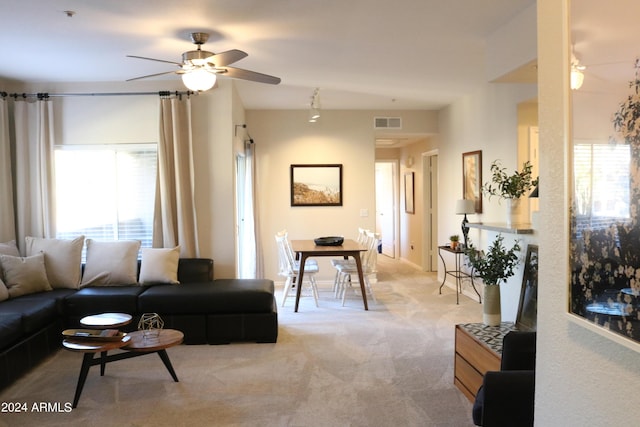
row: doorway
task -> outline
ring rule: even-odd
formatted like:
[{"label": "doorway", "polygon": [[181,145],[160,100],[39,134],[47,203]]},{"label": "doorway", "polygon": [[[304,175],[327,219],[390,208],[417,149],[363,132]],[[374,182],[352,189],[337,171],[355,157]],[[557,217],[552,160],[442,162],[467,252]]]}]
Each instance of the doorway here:
[{"label": "doorway", "polygon": [[380,234],[381,238],[381,253],[391,258],[396,258],[398,253],[398,243],[397,238],[399,226],[398,215],[398,160],[382,160],[375,163],[375,180],[376,202],[376,232]]},{"label": "doorway", "polygon": [[438,154],[437,150],[433,150],[422,154],[423,186],[423,201],[424,206],[423,213],[423,259],[422,261],[423,269],[430,272],[437,271],[438,267],[438,256],[437,252],[438,242],[437,226],[438,222]]}]

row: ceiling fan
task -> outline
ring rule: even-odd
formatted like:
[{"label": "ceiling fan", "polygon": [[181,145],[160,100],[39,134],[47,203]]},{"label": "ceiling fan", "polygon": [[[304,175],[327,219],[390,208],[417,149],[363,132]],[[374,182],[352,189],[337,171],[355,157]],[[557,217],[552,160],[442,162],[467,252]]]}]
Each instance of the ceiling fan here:
[{"label": "ceiling fan", "polygon": [[248,56],[248,54],[240,50],[234,49],[216,54],[201,49],[202,45],[208,40],[210,34],[202,32],[193,32],[190,36],[197,49],[182,53],[182,62],[177,62],[132,55],[127,55],[127,57],[142,59],[173,64],[179,66],[178,70],[159,73],[128,79],[130,81],[148,78],[173,73],[181,75],[183,82],[188,89],[195,91],[205,91],[211,89],[215,84],[217,75],[269,84],[280,84],[280,78],[244,69],[228,66]]}]

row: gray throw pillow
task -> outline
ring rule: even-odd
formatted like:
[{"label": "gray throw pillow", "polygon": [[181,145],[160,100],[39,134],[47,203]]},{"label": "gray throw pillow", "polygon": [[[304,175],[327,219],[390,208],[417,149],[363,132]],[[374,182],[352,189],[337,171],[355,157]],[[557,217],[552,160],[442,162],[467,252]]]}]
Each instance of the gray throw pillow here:
[{"label": "gray throw pillow", "polygon": [[26,250],[26,255],[31,256],[40,252],[44,253],[46,273],[50,284],[52,288],[65,288],[78,289],[81,278],[81,259],[85,236],[80,236],[72,240],[41,238],[25,236]]},{"label": "gray throw pillow", "polygon": [[0,262],[4,275],[4,280],[8,290],[9,297],[14,298],[23,295],[39,292],[52,290],[47,278],[43,252],[29,257],[16,257],[8,255],[0,254]]}]

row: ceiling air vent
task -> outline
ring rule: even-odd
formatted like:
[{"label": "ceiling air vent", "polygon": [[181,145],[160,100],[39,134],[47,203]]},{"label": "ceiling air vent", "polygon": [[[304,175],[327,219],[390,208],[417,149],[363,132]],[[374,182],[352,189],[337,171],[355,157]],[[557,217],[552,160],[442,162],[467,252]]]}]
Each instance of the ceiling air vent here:
[{"label": "ceiling air vent", "polygon": [[402,129],[402,121],[400,117],[374,117],[374,129]]}]

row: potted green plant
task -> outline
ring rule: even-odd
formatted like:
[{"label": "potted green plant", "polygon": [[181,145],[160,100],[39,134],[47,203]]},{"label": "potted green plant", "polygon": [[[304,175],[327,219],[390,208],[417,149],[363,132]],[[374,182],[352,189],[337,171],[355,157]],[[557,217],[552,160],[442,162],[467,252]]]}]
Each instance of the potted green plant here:
[{"label": "potted green plant", "polygon": [[486,252],[478,250],[470,241],[469,247],[465,249],[465,254],[468,258],[468,262],[471,266],[473,275],[481,278],[484,283],[484,295],[483,318],[484,323],[490,326],[498,326],[501,321],[500,296],[500,290],[499,286],[500,282],[504,282],[515,273],[515,269],[519,263],[519,257],[516,253],[521,250],[518,240],[509,250],[503,243],[504,238],[500,232]]},{"label": "potted green plant", "polygon": [[610,142],[615,143],[622,141],[636,147],[640,144],[640,122],[638,119],[640,116],[640,77],[638,74],[638,68],[636,63],[636,75],[633,81],[629,81],[629,87],[633,89],[632,94],[627,96],[626,100],[619,105],[619,109],[615,112],[612,121],[616,134],[610,138]]},{"label": "potted green plant", "polygon": [[489,198],[495,196],[506,201],[508,214],[507,219],[507,224],[511,226],[513,210],[517,207],[514,204],[518,199],[529,192],[538,185],[539,178],[533,178],[532,173],[532,164],[528,161],[524,162],[522,171],[516,171],[512,174],[507,174],[507,168],[502,166],[500,160],[495,160],[491,165],[491,180],[483,185],[482,190]]},{"label": "potted green plant", "polygon": [[500,160],[495,160],[491,165],[490,169],[492,176],[491,181],[484,184],[482,188],[483,192],[490,197],[496,196],[502,199],[518,199],[527,193],[538,184],[539,178],[532,178],[532,169],[533,167],[529,161],[524,162],[522,171],[516,171],[510,175],[507,172],[507,168],[502,166]]},{"label": "potted green plant", "polygon": [[450,236],[450,247],[455,250],[458,248],[459,242],[459,235],[455,234]]}]

